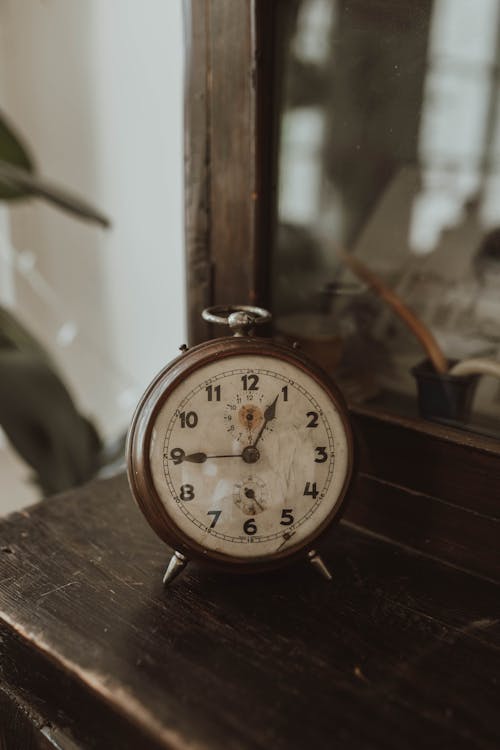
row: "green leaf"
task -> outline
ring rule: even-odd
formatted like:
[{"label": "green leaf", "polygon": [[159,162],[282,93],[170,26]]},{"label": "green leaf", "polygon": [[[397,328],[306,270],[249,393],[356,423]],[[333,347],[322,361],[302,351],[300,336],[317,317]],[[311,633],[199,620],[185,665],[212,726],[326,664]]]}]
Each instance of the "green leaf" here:
[{"label": "green leaf", "polygon": [[0,160],[0,198],[9,191],[17,197],[36,197],[41,198],[81,218],[97,223],[106,228],[110,226],[110,219],[81,198],[69,192],[22,168]]},{"label": "green leaf", "polygon": [[[8,122],[3,113],[0,113],[0,160],[19,167],[29,172],[34,172],[34,163],[28,148],[23,142],[20,136],[16,134],[12,127]],[[11,200],[20,198],[24,196],[24,191],[10,185],[4,184],[0,182],[0,200]]]},{"label": "green leaf", "polygon": [[86,481],[94,476],[100,465],[102,444],[100,438],[91,422],[79,413],[71,395],[45,348],[12,312],[0,306],[0,423],[14,448],[35,469],[37,480],[46,496]]},{"label": "green leaf", "polygon": [[10,310],[0,305],[0,353],[4,350],[13,350],[22,351],[35,356],[52,367],[51,359],[47,351],[30,332]]},{"label": "green leaf", "polygon": [[110,220],[96,208],[81,198],[37,176],[33,159],[26,145],[8,122],[4,114],[0,112],[0,200],[10,201],[36,197],[44,199],[80,218],[97,223],[106,228],[110,226]]}]

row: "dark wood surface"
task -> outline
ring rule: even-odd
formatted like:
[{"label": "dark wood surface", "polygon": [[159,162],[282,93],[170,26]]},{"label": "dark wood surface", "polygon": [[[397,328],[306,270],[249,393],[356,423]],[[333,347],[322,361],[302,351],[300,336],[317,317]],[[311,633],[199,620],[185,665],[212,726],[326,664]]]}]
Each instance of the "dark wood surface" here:
[{"label": "dark wood surface", "polygon": [[357,490],[357,501],[348,509],[348,518],[360,526],[453,564],[500,582],[500,495],[498,490],[500,473],[500,444],[495,440],[441,425],[379,412],[368,407],[352,407],[351,416],[357,438],[359,479]]},{"label": "dark wood surface", "polygon": [[79,750],[79,746],[75,744],[69,735],[51,722],[45,721],[32,705],[24,701],[20,695],[12,693],[0,683],[0,750]]},{"label": "dark wood surface", "polygon": [[49,501],[0,523],[0,670],[2,690],[14,706],[29,706],[34,727],[44,726],[60,737],[54,747],[119,748],[332,748],[499,748],[500,603],[499,586],[359,532],[345,524],[333,531],[322,551],[334,573],[333,582],[325,583],[306,563],[261,576],[231,577],[192,564],[168,591],[162,588],[161,577],[168,557],[166,547],[153,535],[133,504],[124,478],[118,476]]}]

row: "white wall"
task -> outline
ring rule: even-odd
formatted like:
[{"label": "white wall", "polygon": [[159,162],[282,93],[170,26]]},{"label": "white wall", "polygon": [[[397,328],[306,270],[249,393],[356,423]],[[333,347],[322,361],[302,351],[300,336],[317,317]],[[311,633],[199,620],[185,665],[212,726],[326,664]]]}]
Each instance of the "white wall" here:
[{"label": "white wall", "polygon": [[[184,298],[182,172],[182,24],[180,0],[0,0],[0,55],[3,83],[2,106],[31,144],[41,173],[92,200],[113,219],[113,229],[106,233],[38,202],[11,209],[11,235],[16,250],[32,253],[23,255],[28,276],[16,275],[15,311],[52,349],[83,410],[95,417],[102,432],[112,437],[127,425],[133,404],[156,371],[175,354],[184,337]],[[62,349],[56,341],[63,322],[73,320],[79,333],[70,345]]]}]

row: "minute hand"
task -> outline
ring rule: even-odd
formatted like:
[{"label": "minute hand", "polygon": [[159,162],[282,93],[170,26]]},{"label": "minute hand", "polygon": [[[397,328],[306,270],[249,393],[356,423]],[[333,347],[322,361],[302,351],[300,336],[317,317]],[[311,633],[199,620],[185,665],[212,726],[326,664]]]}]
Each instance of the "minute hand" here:
[{"label": "minute hand", "polygon": [[252,446],[254,449],[257,445],[268,423],[273,420],[276,416],[276,405],[279,397],[279,393],[271,404],[267,406],[264,412],[264,422]]},{"label": "minute hand", "polygon": [[232,454],[212,455],[208,455],[203,452],[198,452],[191,454],[182,456],[179,461],[179,463],[185,461],[193,463],[204,463],[207,459],[222,458],[227,458],[234,457],[241,458],[241,454]]}]

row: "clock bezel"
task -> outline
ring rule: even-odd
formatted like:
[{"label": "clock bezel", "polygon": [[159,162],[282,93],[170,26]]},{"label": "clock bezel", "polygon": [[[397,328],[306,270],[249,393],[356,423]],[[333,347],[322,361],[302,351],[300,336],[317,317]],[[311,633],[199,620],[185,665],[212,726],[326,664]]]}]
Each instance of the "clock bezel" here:
[{"label": "clock bezel", "polygon": [[[303,557],[317,545],[333,524],[339,520],[345,507],[351,485],[354,462],[354,439],[344,398],[337,386],[320,367],[301,352],[268,339],[236,336],[213,339],[188,349],[164,368],[154,379],[142,397],[135,411],[128,434],[126,451],[129,483],[134,498],[152,529],[171,548],[194,560],[202,560],[220,569],[242,572],[255,572],[277,568],[284,564]],[[182,531],[169,514],[155,488],[150,463],[150,448],[152,432],[158,414],[166,401],[185,377],[209,364],[235,356],[250,356],[267,356],[292,364],[314,379],[336,406],[345,432],[348,448],[346,475],[338,500],[330,512],[311,534],[294,545],[283,548],[280,552],[252,557],[240,557],[226,554],[203,547]]]}]

